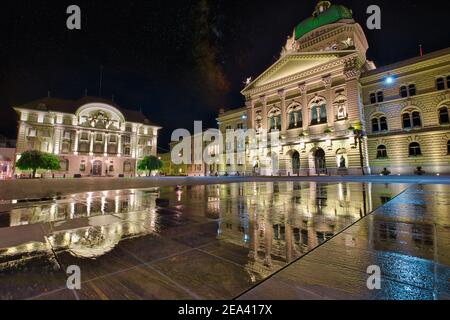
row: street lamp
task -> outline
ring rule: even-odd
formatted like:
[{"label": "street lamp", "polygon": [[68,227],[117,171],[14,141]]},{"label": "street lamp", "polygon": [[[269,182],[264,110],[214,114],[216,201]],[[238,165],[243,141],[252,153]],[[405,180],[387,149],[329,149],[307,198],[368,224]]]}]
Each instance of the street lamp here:
[{"label": "street lamp", "polygon": [[359,146],[360,163],[362,172],[362,175],[365,176],[364,165],[364,159],[362,147],[362,142],[363,138],[366,134],[364,130],[362,130],[362,127],[358,126],[356,128],[352,126],[348,129],[353,131],[355,138],[355,144],[358,144]]}]

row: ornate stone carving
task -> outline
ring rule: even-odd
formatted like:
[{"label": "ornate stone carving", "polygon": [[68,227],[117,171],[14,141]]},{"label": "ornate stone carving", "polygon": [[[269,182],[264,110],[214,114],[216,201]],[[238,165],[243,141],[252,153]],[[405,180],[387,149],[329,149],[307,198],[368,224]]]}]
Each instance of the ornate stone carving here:
[{"label": "ornate stone carving", "polygon": [[322,77],[322,81],[325,87],[326,89],[327,87],[327,89],[331,87],[332,83],[332,78],[331,76],[327,76],[323,78]]}]

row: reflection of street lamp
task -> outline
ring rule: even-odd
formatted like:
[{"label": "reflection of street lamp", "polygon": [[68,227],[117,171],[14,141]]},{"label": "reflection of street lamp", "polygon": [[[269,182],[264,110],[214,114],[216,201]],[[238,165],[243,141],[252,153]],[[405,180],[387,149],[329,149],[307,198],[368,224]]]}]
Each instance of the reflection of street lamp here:
[{"label": "reflection of street lamp", "polygon": [[362,148],[362,140],[365,135],[365,133],[361,126],[357,124],[356,128],[352,126],[348,128],[350,129],[349,130],[353,131],[353,132],[355,136],[355,144],[359,144],[360,166],[361,164],[362,175],[365,175],[364,166],[364,158]]}]

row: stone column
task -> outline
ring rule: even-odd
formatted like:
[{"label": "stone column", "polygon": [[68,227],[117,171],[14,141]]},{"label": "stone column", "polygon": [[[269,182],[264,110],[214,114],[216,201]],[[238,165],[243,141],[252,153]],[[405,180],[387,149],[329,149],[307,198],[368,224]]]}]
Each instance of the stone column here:
[{"label": "stone column", "polygon": [[93,155],[94,144],[94,140],[95,136],[94,132],[91,131],[90,134],[90,155]]},{"label": "stone column", "polygon": [[79,132],[77,129],[75,132],[75,136],[73,149],[74,155],[77,155],[78,153],[78,148],[79,136]]},{"label": "stone column", "polygon": [[120,157],[122,153],[122,135],[120,134],[116,135],[118,136],[118,156]]},{"label": "stone column", "polygon": [[63,130],[60,128],[56,128],[54,131],[53,140],[52,138],[53,149],[53,153],[56,154],[60,154],[61,149],[63,140],[62,134],[63,136]]},{"label": "stone column", "polygon": [[362,101],[360,101],[360,91],[359,80],[360,72],[357,67],[357,63],[355,59],[351,59],[346,62],[346,69],[344,70],[344,74],[346,78],[347,109],[348,119],[353,126],[357,121],[364,125],[364,117],[363,110]]},{"label": "stone column", "polygon": [[268,130],[269,126],[268,124],[267,109],[267,97],[264,95],[260,97],[260,101],[262,104],[262,128],[266,130]]},{"label": "stone column", "polygon": [[332,91],[332,80],[331,76],[327,76],[322,79],[324,85],[326,89],[326,94],[325,92],[327,103],[327,119],[328,127],[331,127],[330,128],[334,126],[335,118],[333,103],[334,101]]},{"label": "stone column", "polygon": [[108,152],[108,140],[109,134],[104,134],[104,152],[106,156]]},{"label": "stone column", "polygon": [[278,91],[281,101],[281,133],[285,133],[287,129],[287,122],[286,103],[285,99],[286,95],[286,90],[282,89]]},{"label": "stone column", "polygon": [[305,132],[308,128],[310,123],[310,115],[308,103],[307,92],[307,87],[306,83],[302,83],[298,85],[301,93],[301,95],[302,113],[303,129]]},{"label": "stone column", "polygon": [[254,120],[254,104],[252,100],[251,99],[246,101],[247,122],[247,128],[250,129],[255,128]]}]

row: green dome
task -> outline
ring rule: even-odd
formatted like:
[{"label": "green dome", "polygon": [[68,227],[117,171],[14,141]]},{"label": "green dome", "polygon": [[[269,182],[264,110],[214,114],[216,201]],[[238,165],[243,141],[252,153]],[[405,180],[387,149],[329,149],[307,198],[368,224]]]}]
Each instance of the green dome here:
[{"label": "green dome", "polygon": [[325,25],[337,22],[343,19],[353,19],[353,11],[342,5],[332,5],[321,13],[317,13],[317,8],[314,16],[307,19],[300,23],[295,29],[295,37],[297,41],[300,38],[310,32]]}]

